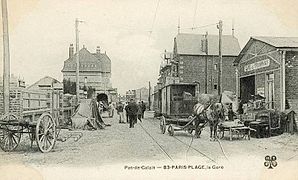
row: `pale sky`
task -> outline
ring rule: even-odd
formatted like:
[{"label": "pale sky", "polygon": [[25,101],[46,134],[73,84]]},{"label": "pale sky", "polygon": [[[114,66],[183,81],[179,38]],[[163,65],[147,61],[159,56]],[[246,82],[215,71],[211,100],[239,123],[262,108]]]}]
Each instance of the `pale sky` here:
[{"label": "pale sky", "polygon": [[[223,34],[231,34],[232,19],[235,23],[235,34],[242,48],[251,36],[298,36],[298,13],[297,8],[298,2],[294,0],[185,0],[8,0],[11,62],[11,73],[24,78],[28,85],[47,75],[62,80],[61,70],[64,62],[68,56],[68,47],[70,43],[75,43],[74,22],[76,17],[86,22],[80,25],[80,47],[85,45],[89,51],[95,52],[96,46],[100,46],[102,51],[106,51],[112,62],[112,81],[113,87],[118,88],[119,92],[123,93],[127,90],[148,86],[148,80],[154,85],[157,80],[161,56],[165,49],[172,51],[173,47],[173,39],[177,33],[178,18],[180,17],[182,32],[189,33],[200,33],[219,34],[216,25],[194,30],[188,29],[194,26],[202,26],[216,23],[221,19],[224,24]],[[1,44],[1,75],[2,73],[2,42]],[[149,31],[153,29],[151,37]],[[155,17],[156,8],[157,12]]]}]

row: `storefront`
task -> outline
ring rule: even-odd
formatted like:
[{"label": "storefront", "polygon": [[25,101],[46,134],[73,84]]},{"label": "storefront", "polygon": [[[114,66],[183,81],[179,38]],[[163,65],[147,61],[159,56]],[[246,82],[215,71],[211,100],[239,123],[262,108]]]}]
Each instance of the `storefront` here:
[{"label": "storefront", "polygon": [[253,100],[260,97],[265,99],[266,108],[271,109],[275,109],[283,111],[289,106],[298,113],[298,42],[298,38],[263,37],[252,37],[242,50],[234,62],[237,67],[236,73],[237,79],[237,95],[243,103],[247,103],[249,100]]}]

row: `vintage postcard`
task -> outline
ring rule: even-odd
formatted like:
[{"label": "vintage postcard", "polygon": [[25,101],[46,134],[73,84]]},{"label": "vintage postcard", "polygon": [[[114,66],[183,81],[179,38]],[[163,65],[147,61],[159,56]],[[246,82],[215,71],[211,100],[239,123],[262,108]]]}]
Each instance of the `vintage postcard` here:
[{"label": "vintage postcard", "polygon": [[83,179],[214,179],[298,179],[298,39],[297,2],[293,0],[148,0],[1,0],[0,37],[0,176],[0,180]]}]

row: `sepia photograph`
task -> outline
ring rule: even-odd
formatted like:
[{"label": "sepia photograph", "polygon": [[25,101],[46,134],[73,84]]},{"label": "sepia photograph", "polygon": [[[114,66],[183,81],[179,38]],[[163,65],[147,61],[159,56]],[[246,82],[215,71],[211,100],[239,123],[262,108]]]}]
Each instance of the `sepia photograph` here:
[{"label": "sepia photograph", "polygon": [[293,0],[99,0],[1,0],[0,39],[0,180],[81,180],[85,179],[130,180],[150,179],[191,180],[203,179],[250,180],[293,180],[298,178],[298,13],[298,1]]}]

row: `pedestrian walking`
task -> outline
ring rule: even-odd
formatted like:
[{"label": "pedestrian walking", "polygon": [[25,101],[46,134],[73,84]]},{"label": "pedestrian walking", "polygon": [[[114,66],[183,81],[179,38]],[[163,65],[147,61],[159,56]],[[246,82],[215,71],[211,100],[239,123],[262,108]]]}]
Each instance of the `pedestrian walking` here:
[{"label": "pedestrian walking", "polygon": [[129,118],[127,110],[128,102],[125,102],[124,109],[125,114],[126,118],[126,123],[129,123]]},{"label": "pedestrian walking", "polygon": [[138,121],[137,120],[138,106],[134,100],[132,99],[131,99],[129,104],[127,106],[127,111],[129,118],[129,128],[134,128],[134,124]]},{"label": "pedestrian walking", "polygon": [[143,108],[141,102],[139,102],[137,106],[138,108],[137,115],[137,119],[139,119],[142,123],[142,118]]},{"label": "pedestrian walking", "polygon": [[144,114],[146,110],[146,104],[142,101],[141,100],[142,113],[142,119],[144,119]]},{"label": "pedestrian walking", "polygon": [[124,120],[124,114],[123,113],[124,107],[122,103],[123,102],[119,102],[119,103],[116,108],[117,112],[117,113],[119,116],[119,123],[125,123]]}]

